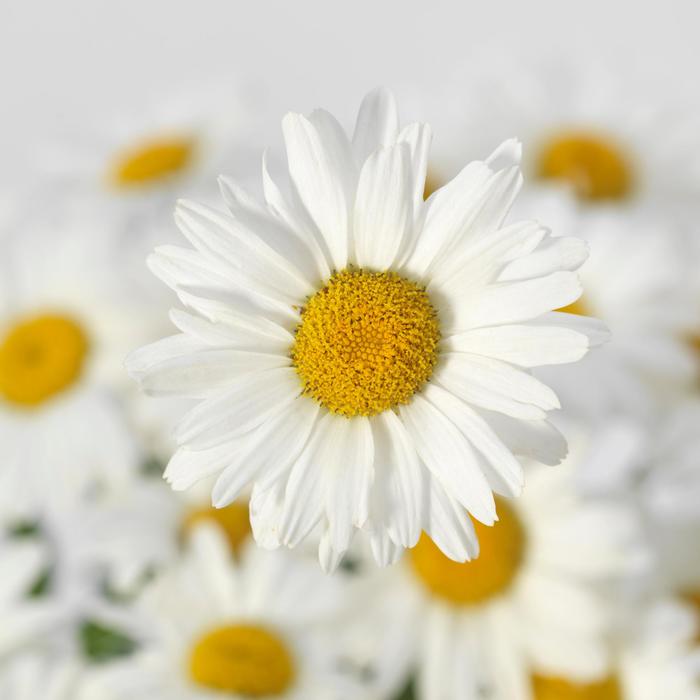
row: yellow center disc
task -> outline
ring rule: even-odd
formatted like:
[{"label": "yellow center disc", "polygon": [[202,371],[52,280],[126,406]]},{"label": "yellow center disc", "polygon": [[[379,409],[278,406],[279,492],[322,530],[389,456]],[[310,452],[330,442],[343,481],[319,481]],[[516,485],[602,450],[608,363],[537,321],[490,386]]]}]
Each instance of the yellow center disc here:
[{"label": "yellow center disc", "polygon": [[210,689],[252,697],[275,696],[283,693],[292,685],[295,674],[293,659],[286,645],[277,635],[266,629],[255,625],[240,624],[217,628],[209,632],[196,642],[190,657],[190,671],[192,679],[198,684]]},{"label": "yellow center disc", "polygon": [[72,319],[57,315],[46,314],[22,320],[11,328],[0,345],[0,396],[9,402],[22,406],[36,406],[74,384],[81,374],[88,349],[87,337],[81,327]]},{"label": "yellow center disc", "polygon": [[615,145],[595,135],[584,133],[572,133],[559,135],[547,143],[541,153],[538,165],[538,175],[543,178],[564,181],[573,186],[576,193],[581,199],[593,201],[598,200],[620,200],[630,195],[633,184],[632,172],[625,156]]},{"label": "yellow center disc", "polygon": [[194,156],[194,145],[191,140],[182,138],[157,139],[146,143],[123,154],[117,161],[112,170],[111,179],[114,184],[121,187],[133,187],[150,184],[170,177],[179,173],[187,168]]},{"label": "yellow center disc", "polygon": [[204,507],[194,510],[187,515],[183,524],[183,528],[186,532],[198,523],[205,522],[212,522],[221,528],[233,552],[238,554],[243,544],[248,538],[251,533],[248,504],[241,502],[235,502],[223,508]]},{"label": "yellow center disc", "polygon": [[622,692],[618,682],[614,677],[609,677],[597,682],[587,683],[577,683],[558,678],[534,675],[533,680],[533,686],[534,700],[623,700]]},{"label": "yellow center disc", "polygon": [[360,269],[347,269],[333,275],[326,286],[310,297],[302,313],[291,355],[305,392],[333,413],[348,416],[372,416],[397,405],[407,403],[430,377],[437,361],[440,334],[437,316],[424,288],[392,272],[373,272]]},{"label": "yellow center disc", "polygon": [[520,568],[525,548],[525,534],[521,521],[510,504],[505,499],[497,498],[497,510],[499,519],[491,528],[475,521],[474,523],[480,546],[480,556],[471,562],[460,563],[448,559],[428,536],[423,534],[417,545],[410,552],[410,559],[413,569],[424,586],[434,595],[456,605],[472,605],[479,604],[504,592],[510,587]]}]

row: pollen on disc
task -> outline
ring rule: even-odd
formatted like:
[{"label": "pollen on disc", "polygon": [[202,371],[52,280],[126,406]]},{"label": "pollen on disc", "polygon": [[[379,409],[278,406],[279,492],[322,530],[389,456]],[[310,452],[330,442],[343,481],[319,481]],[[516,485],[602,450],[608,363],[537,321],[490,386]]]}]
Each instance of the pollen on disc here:
[{"label": "pollen on disc", "polygon": [[349,417],[374,415],[398,405],[407,403],[431,376],[437,360],[440,332],[437,314],[424,288],[393,272],[377,272],[350,268],[334,274],[325,286],[309,298],[303,309],[291,355],[305,393],[332,412]]}]

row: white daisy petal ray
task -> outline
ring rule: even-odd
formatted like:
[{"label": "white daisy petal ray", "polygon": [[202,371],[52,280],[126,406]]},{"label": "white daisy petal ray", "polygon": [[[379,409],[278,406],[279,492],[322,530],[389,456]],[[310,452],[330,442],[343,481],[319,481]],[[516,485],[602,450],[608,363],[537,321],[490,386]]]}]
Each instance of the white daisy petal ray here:
[{"label": "white daisy petal ray", "polygon": [[431,476],[428,485],[428,504],[426,518],[425,531],[446,556],[454,561],[463,562],[476,558],[479,553],[479,544],[474,526],[467,512],[455,499],[450,496],[436,478]]},{"label": "white daisy petal ray", "polygon": [[386,530],[381,529],[370,532],[370,546],[374,559],[379,566],[384,567],[395,564],[400,558],[404,550],[404,547],[396,544],[392,539]]},{"label": "white daisy petal ray", "polygon": [[499,281],[510,281],[530,279],[545,276],[561,270],[578,270],[588,257],[588,246],[585,241],[572,237],[553,237],[549,236],[536,251],[525,257],[517,259],[507,265],[499,276]]},{"label": "white daisy petal ray", "polygon": [[407,144],[397,144],[390,147],[377,149],[366,161],[360,174],[354,213],[354,231],[355,261],[361,267],[381,271],[391,268],[406,240],[411,238],[413,221],[412,200],[413,187],[409,149]]},{"label": "white daisy petal ray", "polygon": [[586,335],[564,327],[555,327],[547,325],[536,325],[509,325],[474,329],[448,337],[441,344],[445,352],[469,353],[493,358],[522,367],[533,367],[574,362],[582,358],[589,349],[589,341]]},{"label": "white daisy petal ray", "polygon": [[352,141],[352,146],[356,161],[360,165],[368,158],[371,153],[381,146],[388,146],[396,141],[399,127],[399,118],[396,100],[391,92],[383,88],[379,88],[367,94],[362,103],[358,115]]},{"label": "white daisy petal ray", "polygon": [[428,124],[412,123],[403,128],[398,137],[397,143],[406,143],[409,148],[412,176],[413,191],[412,195],[414,220],[418,220],[421,211],[424,207],[425,180],[427,175],[429,152],[432,139],[432,130]]},{"label": "white daisy petal ray", "polygon": [[374,448],[370,421],[365,417],[357,417],[350,420],[335,416],[327,427],[328,433],[322,456],[324,473],[325,516],[328,523],[329,545],[337,553],[344,553],[349,547],[354,527],[361,528],[365,523],[369,515],[369,501],[373,478],[373,464]]},{"label": "white daisy petal ray", "polygon": [[295,370],[290,366],[245,374],[236,379],[226,390],[218,395],[203,401],[187,412],[175,428],[175,437],[179,445],[187,445],[195,449],[205,449],[243,435],[288,406],[300,394],[300,384]]},{"label": "white daisy petal ray", "polygon": [[323,470],[325,466],[322,461],[326,452],[326,443],[329,438],[329,430],[331,423],[338,418],[327,412],[316,422],[311,435],[304,448],[292,466],[285,489],[283,506],[279,524],[279,539],[285,546],[294,547],[302,541],[321,519],[325,509]]},{"label": "white daisy petal ray", "polygon": [[276,218],[232,180],[222,176],[219,180],[221,192],[233,218],[242,226],[259,237],[272,249],[285,259],[291,262],[302,274],[311,287],[317,287],[322,280],[326,268],[320,269],[316,266],[309,244],[296,235],[295,231]]},{"label": "white daisy petal ray", "polygon": [[308,248],[322,279],[328,279],[331,274],[330,265],[330,258],[323,240],[315,225],[303,208],[298,206],[294,206],[287,200],[269,172],[267,164],[267,152],[264,153],[262,167],[264,197],[271,212],[291,229]]},{"label": "white daisy petal ray", "polygon": [[608,328],[604,322],[595,318],[562,312],[553,311],[544,315],[532,323],[544,322],[549,326],[564,327],[587,336],[589,341],[590,347],[596,347],[610,340],[611,334]]},{"label": "white daisy petal ray", "polygon": [[444,353],[441,358],[441,364],[436,370],[433,376],[434,381],[466,402],[484,408],[501,412],[516,418],[535,420],[545,418],[546,412],[560,407],[558,399],[551,389],[528,373],[496,359],[464,353]]},{"label": "white daisy petal ray", "polygon": [[174,490],[180,491],[186,490],[203,479],[220,472],[229,464],[236,452],[237,447],[236,443],[226,442],[215,447],[199,451],[190,449],[186,447],[180,447],[170,459],[164,473],[164,477]]},{"label": "white daisy petal ray", "polygon": [[276,301],[293,304],[315,290],[300,271],[260,237],[241,225],[230,217],[208,206],[181,200],[176,208],[175,220],[182,232],[204,256],[228,265],[232,273],[255,290]]},{"label": "white daisy petal ray", "polygon": [[[220,392],[242,375],[249,372],[291,366],[291,360],[289,356],[237,350],[230,348],[197,347],[189,352],[181,352],[164,358],[163,344],[179,337],[175,336],[155,343],[134,353],[127,360],[131,375],[138,380],[143,390],[151,396],[182,396],[188,398],[205,398],[213,396]],[[145,356],[146,351],[150,351],[154,359],[149,362]]]},{"label": "white daisy petal ray", "polygon": [[401,421],[393,411],[386,411],[371,419],[374,447],[374,466],[375,478],[371,498],[371,519],[374,526],[378,528],[376,545],[381,552],[386,552],[388,546],[384,539],[384,530],[395,544],[405,548],[414,546],[420,537],[423,509],[424,478],[423,470],[409,434]]},{"label": "white daisy petal ray", "polygon": [[400,407],[400,416],[413,438],[418,454],[425,465],[451,496],[470,512],[478,520],[490,526],[497,519],[493,495],[487,480],[480,468],[477,458],[467,440],[451,420],[420,395],[415,395],[411,403]]},{"label": "white daisy petal ray", "polygon": [[555,309],[567,306],[580,297],[583,289],[575,272],[560,271],[544,277],[525,281],[499,283],[490,285],[477,294],[471,294],[469,289],[462,294],[450,292],[450,307],[449,316],[445,321],[443,332],[447,335],[474,328],[527,321]]},{"label": "white daisy petal ray", "polygon": [[431,403],[456,425],[463,434],[488,462],[502,481],[506,490],[496,489],[501,495],[516,497],[520,495],[524,481],[522,466],[485,421],[466,404],[445,390],[435,385],[428,385],[424,391],[425,399]]},{"label": "white daisy petal ray", "polygon": [[218,508],[224,507],[234,501],[248,484],[259,477],[267,484],[271,485],[288,469],[304,447],[319,412],[318,403],[300,397],[284,410],[259,426],[253,433],[246,437],[244,446],[231,458],[230,463],[217,480],[212,491],[212,501],[214,506]]},{"label": "white daisy petal ray", "polygon": [[221,315],[220,320],[212,321],[179,309],[172,309],[169,315],[172,322],[180,331],[203,344],[212,347],[228,347],[237,349],[254,350],[269,353],[288,354],[295,337],[286,328],[263,316],[238,313],[231,308]]},{"label": "white daisy petal ray", "polygon": [[348,260],[349,238],[349,204],[344,186],[344,177],[340,170],[344,164],[334,159],[334,153],[329,152],[315,126],[302,115],[290,113],[283,120],[282,124],[286,147],[291,182],[308,214],[323,236],[329,250],[335,268],[339,270],[346,267]]}]

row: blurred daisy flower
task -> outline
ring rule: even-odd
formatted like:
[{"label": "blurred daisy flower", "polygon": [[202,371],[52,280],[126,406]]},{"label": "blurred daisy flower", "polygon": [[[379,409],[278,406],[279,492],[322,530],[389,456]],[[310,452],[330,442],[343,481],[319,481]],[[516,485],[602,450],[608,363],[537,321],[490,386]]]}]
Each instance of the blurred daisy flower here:
[{"label": "blurred daisy flower", "polygon": [[338,580],[321,577],[316,567],[283,552],[269,553],[249,545],[235,564],[224,540],[214,528],[201,524],[191,535],[190,546],[181,561],[157,579],[145,593],[139,608],[152,639],[132,658],[107,669],[95,685],[101,700],[119,700],[144,695],[182,700],[208,700],[215,697],[240,698],[259,697],[296,698],[305,700],[362,699],[361,681],[342,672],[342,637],[336,624],[341,613]]},{"label": "blurred daisy flower", "polygon": [[566,450],[560,435],[546,422],[547,412],[560,406],[554,393],[530,374],[531,366],[575,362],[606,335],[603,325],[588,318],[551,312],[574,302],[582,293],[576,271],[588,254],[585,244],[575,238],[555,238],[535,221],[502,225],[521,184],[519,144],[507,141],[485,161],[472,162],[426,202],[422,199],[431,132],[426,125],[412,124],[400,130],[394,97],[380,89],[364,99],[351,141],[331,115],[319,109],[309,117],[289,113],[283,121],[289,171],[289,192],[285,195],[264,167],[265,202],[257,202],[227,178],[221,182],[229,213],[186,201],[177,206],[176,222],[195,249],[163,246],[150,258],[150,266],[192,311],[172,311],[171,318],[181,332],[131,354],[127,363],[130,373],[152,395],[183,396],[200,400],[179,422],[175,435],[180,446],[165,472],[174,489],[185,489],[206,476],[220,475],[212,491],[215,506],[227,505],[252,483],[251,516],[255,529],[274,534],[267,543],[294,547],[321,522],[320,560],[325,570],[333,569],[349,546],[356,527],[369,529],[377,561],[386,563],[417,541],[424,528],[451,557],[464,561],[475,553],[476,540],[466,511],[488,526],[497,520],[493,493],[519,495],[524,475],[514,453],[542,456],[547,463],[558,463]]},{"label": "blurred daisy flower", "polygon": [[18,656],[0,667],[0,696],[9,700],[36,700],[40,697],[44,700],[92,700],[81,692],[81,670],[79,665],[68,662],[62,658],[53,658],[49,655],[37,653],[26,653]]},{"label": "blurred daisy flower", "polygon": [[123,292],[119,294],[117,258],[96,218],[47,216],[21,223],[3,237],[0,284],[0,498],[19,511],[35,508],[47,499],[70,499],[98,487],[121,484],[130,478],[138,464],[139,454],[116,395],[125,385],[121,356],[149,336]]},{"label": "blurred daisy flower", "polygon": [[[480,542],[479,556],[470,562],[458,563],[447,558],[426,534],[407,555],[403,566],[388,575],[396,577],[388,586],[390,596],[402,596],[404,612],[418,646],[417,698],[429,700],[446,697],[526,700],[555,697],[563,700],[567,695],[539,695],[538,687],[563,677],[583,682],[598,679],[608,671],[611,661],[610,637],[615,627],[614,597],[605,590],[612,584],[646,572],[651,561],[639,518],[632,507],[612,499],[586,499],[579,495],[575,484],[576,472],[585,468],[589,449],[595,437],[572,433],[571,452],[565,464],[553,471],[538,466],[528,477],[528,484],[520,500],[498,499],[499,522],[491,529],[475,524]],[[409,630],[394,626],[401,638]]]},{"label": "blurred daisy flower", "polygon": [[[609,66],[592,61],[550,60],[542,56],[527,59],[506,50],[485,48],[446,79],[425,103],[437,105],[435,122],[444,138],[436,143],[433,178],[438,182],[457,170],[461,162],[517,133],[526,145],[524,171],[529,182],[561,184],[571,189],[583,203],[624,203],[647,196],[682,199],[697,195],[700,190],[700,156],[697,149],[697,133],[686,106],[674,101],[667,79],[646,75],[643,83],[633,69],[615,76]],[[687,93],[679,89],[682,100]]]}]

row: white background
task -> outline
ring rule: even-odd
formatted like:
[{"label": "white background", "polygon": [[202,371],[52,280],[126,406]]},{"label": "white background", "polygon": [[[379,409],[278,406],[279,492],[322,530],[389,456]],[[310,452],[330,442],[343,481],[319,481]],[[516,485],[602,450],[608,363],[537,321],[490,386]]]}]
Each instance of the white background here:
[{"label": "white background", "polygon": [[351,0],[343,3],[330,0],[111,0],[0,0],[0,115],[0,181],[12,181],[40,145],[146,101],[155,92],[164,93],[212,76],[238,76],[266,82],[277,116],[289,109],[304,111],[319,104],[344,114],[373,85],[433,81],[480,42],[494,41],[526,51],[544,46],[565,53],[584,51],[610,62],[632,59],[639,71],[661,66],[686,78],[700,74],[699,0],[582,1],[540,0],[462,2],[442,0]]}]

